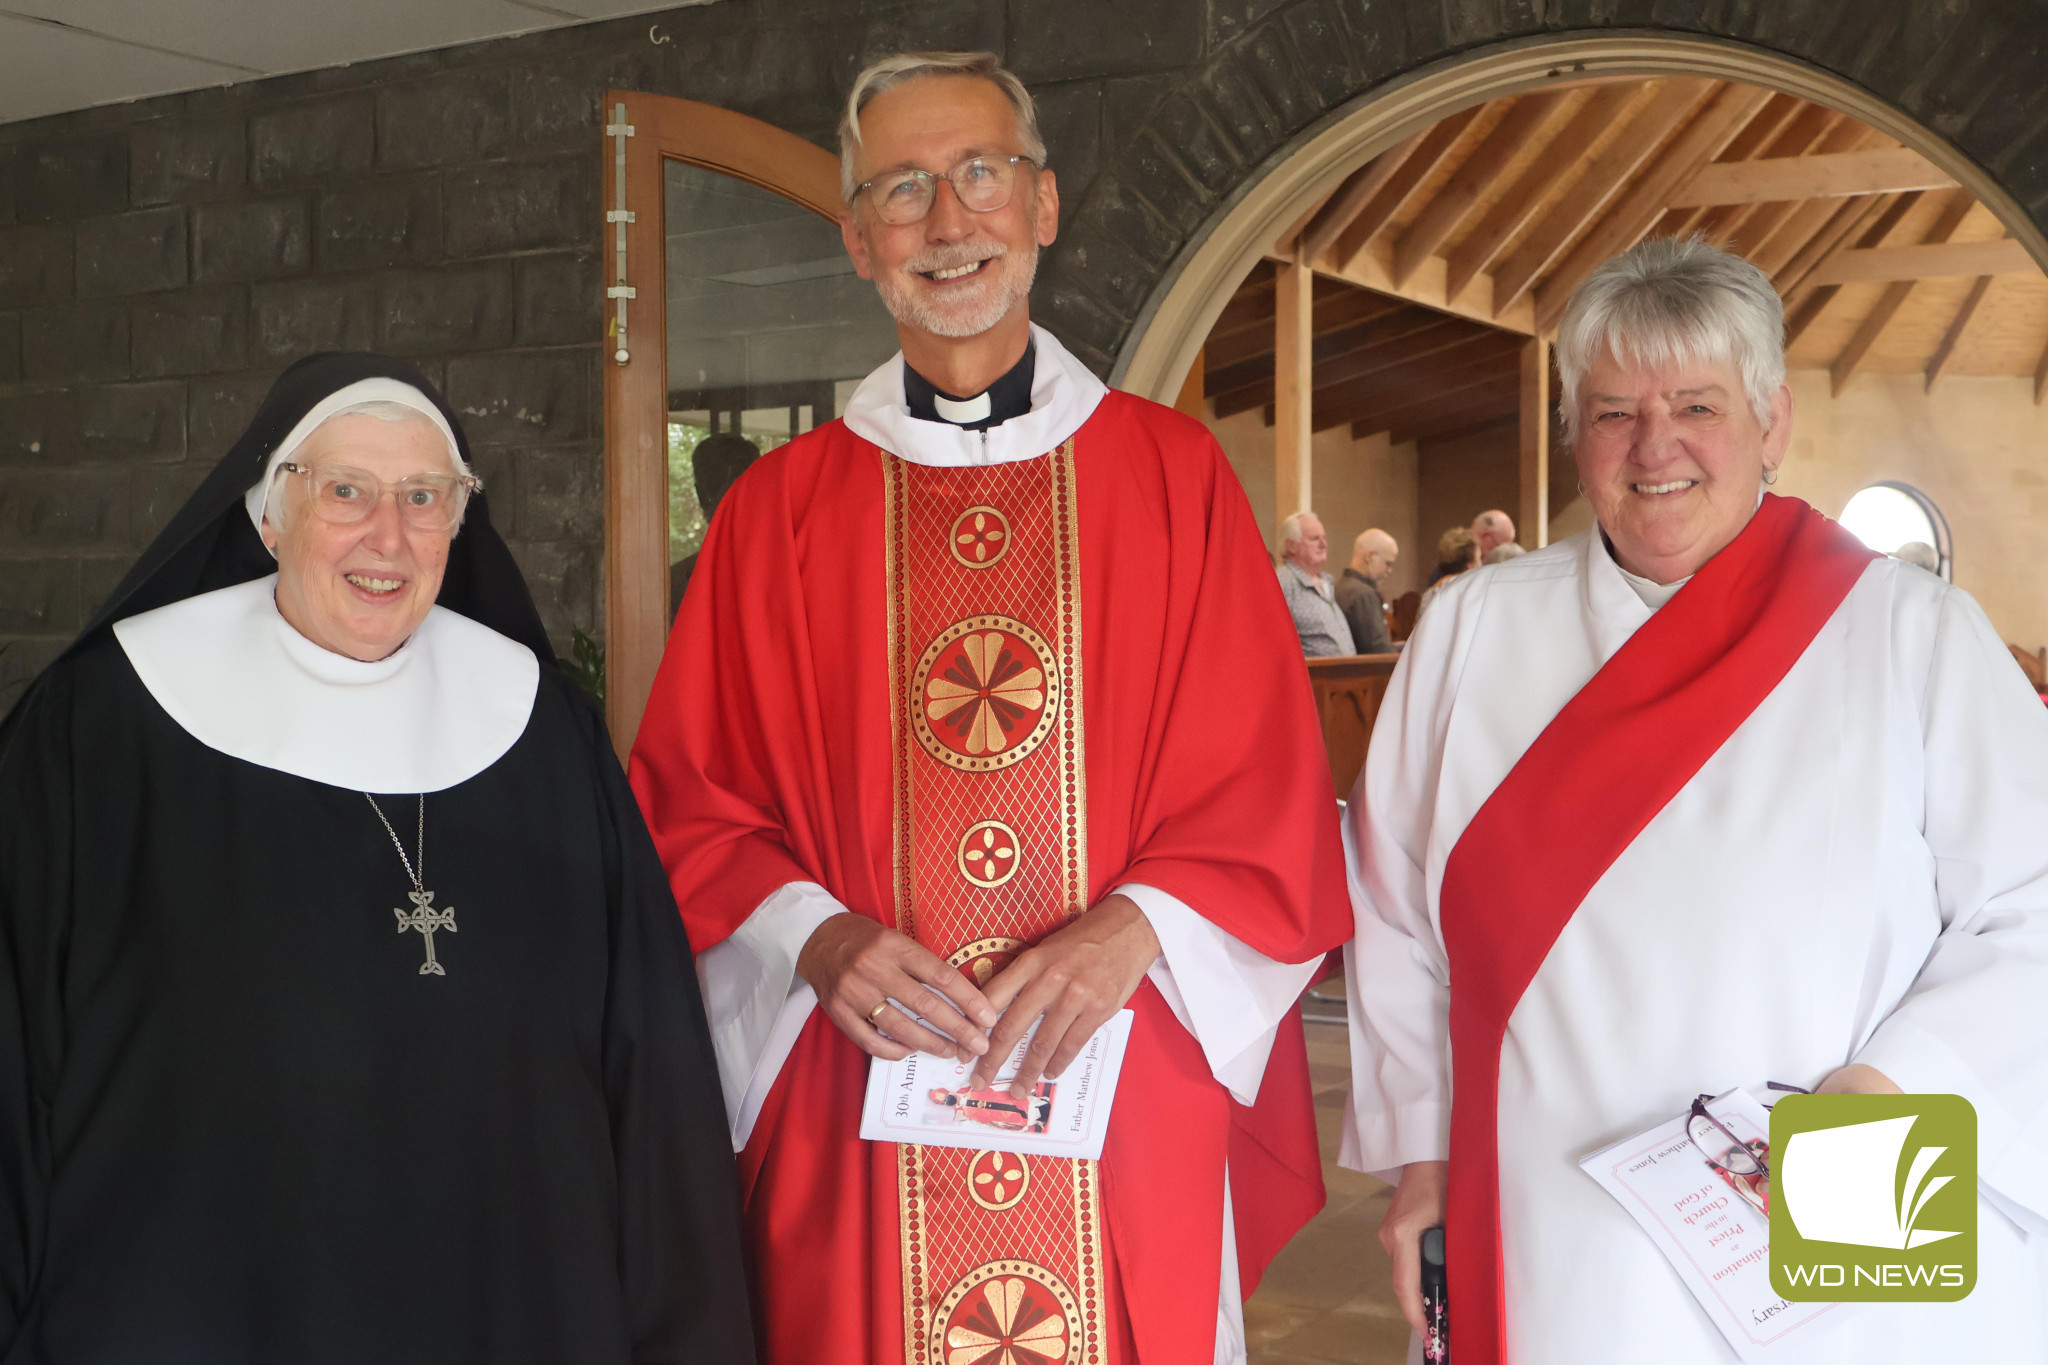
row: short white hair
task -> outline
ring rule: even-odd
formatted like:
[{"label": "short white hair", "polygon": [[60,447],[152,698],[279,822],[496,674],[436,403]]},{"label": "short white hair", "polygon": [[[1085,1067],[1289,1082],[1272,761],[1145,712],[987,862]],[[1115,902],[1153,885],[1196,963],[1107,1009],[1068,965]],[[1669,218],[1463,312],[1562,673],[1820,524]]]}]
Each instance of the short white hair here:
[{"label": "short white hair", "polygon": [[1675,363],[1727,363],[1739,373],[1754,416],[1765,428],[1785,374],[1783,302],[1762,270],[1747,260],[1696,238],[1651,238],[1601,266],[1573,293],[1560,322],[1555,346],[1560,379],[1560,412],[1568,443],[1578,441],[1581,388],[1588,369],[1605,353],[1625,367],[1651,369]]},{"label": "short white hair", "polygon": [[857,75],[847,98],[839,132],[842,197],[850,205],[856,196],[855,155],[861,141],[860,112],[869,102],[887,91],[920,78],[938,76],[970,77],[985,80],[1000,88],[1013,108],[1021,152],[1042,170],[1046,165],[1046,148],[1039,131],[1035,101],[1020,79],[1003,67],[995,55],[987,52],[922,51],[894,54],[871,63]]},{"label": "short white hair", "polygon": [[1288,543],[1297,543],[1303,540],[1304,521],[1311,519],[1320,520],[1319,516],[1311,511],[1303,510],[1290,515],[1280,522],[1280,534],[1283,546]]}]

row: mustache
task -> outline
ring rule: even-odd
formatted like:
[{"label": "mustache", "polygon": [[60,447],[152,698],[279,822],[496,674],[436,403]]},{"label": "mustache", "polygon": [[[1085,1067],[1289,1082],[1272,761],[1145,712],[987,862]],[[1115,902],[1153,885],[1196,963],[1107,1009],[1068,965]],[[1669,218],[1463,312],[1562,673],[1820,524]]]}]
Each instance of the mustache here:
[{"label": "mustache", "polygon": [[1001,242],[981,242],[953,244],[931,247],[905,263],[902,268],[909,273],[924,274],[1002,258],[1009,253]]}]

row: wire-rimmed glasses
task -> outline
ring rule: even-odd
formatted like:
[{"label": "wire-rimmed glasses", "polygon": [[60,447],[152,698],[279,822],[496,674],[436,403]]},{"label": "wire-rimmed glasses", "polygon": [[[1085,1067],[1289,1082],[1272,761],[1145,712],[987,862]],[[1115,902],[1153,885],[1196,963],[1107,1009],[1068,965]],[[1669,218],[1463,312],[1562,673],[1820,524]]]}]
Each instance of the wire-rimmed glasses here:
[{"label": "wire-rimmed glasses", "polygon": [[381,502],[387,487],[392,491],[401,517],[413,528],[431,531],[449,531],[460,522],[469,495],[483,491],[483,480],[472,474],[438,473],[415,474],[388,485],[370,472],[341,465],[308,466],[282,461],[278,471],[307,478],[312,507],[322,520],[335,525],[355,525],[365,520]]},{"label": "wire-rimmed glasses", "polygon": [[1007,205],[1014,191],[1019,162],[1036,168],[1031,157],[1017,156],[976,156],[965,159],[942,176],[919,168],[886,172],[856,187],[856,195],[865,194],[884,223],[905,226],[923,220],[936,200],[936,184],[942,179],[950,183],[959,202],[972,212],[989,213]]}]

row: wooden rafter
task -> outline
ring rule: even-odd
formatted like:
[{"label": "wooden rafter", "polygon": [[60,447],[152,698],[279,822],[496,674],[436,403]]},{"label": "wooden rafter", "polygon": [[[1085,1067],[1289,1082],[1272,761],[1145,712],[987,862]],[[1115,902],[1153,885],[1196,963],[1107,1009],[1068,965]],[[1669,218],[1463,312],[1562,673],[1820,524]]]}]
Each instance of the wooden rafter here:
[{"label": "wooden rafter", "polygon": [[1363,252],[1438,167],[1484,108],[1483,104],[1449,116],[1432,127],[1410,155],[1355,217],[1345,226],[1325,253],[1340,267],[1347,266]]},{"label": "wooden rafter", "polygon": [[1374,375],[1336,386],[1319,394],[1314,420],[1318,430],[1395,408],[1435,402],[1464,387],[1494,381],[1506,382],[1511,389],[1518,351],[1511,338],[1502,338],[1500,345],[1483,349],[1477,348],[1460,359],[1428,357],[1394,366]]},{"label": "wooden rafter", "polygon": [[1397,399],[1363,409],[1351,418],[1350,427],[1355,438],[1382,432],[1394,434],[1396,444],[1413,439],[1412,432],[1440,425],[1448,418],[1488,417],[1516,401],[1514,378],[1510,372],[1476,374],[1448,386],[1415,403]]},{"label": "wooden rafter", "polygon": [[1666,83],[1559,203],[1536,224],[1519,248],[1494,272],[1494,301],[1497,311],[1520,299],[1618,196],[1622,196],[1652,154],[1716,86],[1712,81],[1676,78]]},{"label": "wooden rafter", "polygon": [[[1474,335],[1467,323],[1422,309],[1404,307],[1387,299],[1393,310],[1377,319],[1317,339],[1313,347],[1312,388],[1323,389],[1343,379],[1371,372],[1376,361],[1437,350]],[[1256,362],[1216,374],[1209,389],[1219,418],[1273,403],[1276,375],[1271,365]]]},{"label": "wooden rafter", "polygon": [[1634,245],[1660,214],[1673,186],[1718,154],[1749,120],[1761,112],[1770,93],[1754,87],[1723,85],[1700,114],[1671,143],[1662,156],[1645,170],[1609,214],[1582,236],[1537,292],[1537,332],[1552,332],[1572,293],[1602,262]]},{"label": "wooden rafter", "polygon": [[[1915,279],[1903,279],[1889,284],[1873,309],[1865,318],[1830,367],[1832,394],[1839,395],[1865,361],[1880,335],[1916,287]],[[1957,192],[1943,209],[1933,226],[1926,232],[1921,245],[1938,246],[1945,243],[1976,204],[1967,192]]]},{"label": "wooden rafter", "polygon": [[1566,91],[1541,91],[1519,98],[1401,236],[1394,249],[1392,272],[1396,284],[1404,284],[1423,261],[1434,255],[1466,218],[1492,183],[1541,131],[1566,98]]},{"label": "wooden rafter", "polygon": [[2009,238],[1991,241],[1963,243],[1932,241],[1915,245],[1856,249],[1840,252],[1813,272],[1812,279],[1816,284],[1837,284],[1864,281],[1900,281],[1947,276],[2027,274],[2038,268],[2023,243]]},{"label": "wooden rafter", "polygon": [[[1821,258],[1823,262],[1842,250],[1852,240],[1863,248],[1881,244],[1920,200],[1922,192],[1908,192],[1897,196],[1880,196],[1876,203],[1885,206],[1869,215],[1867,228],[1859,221],[1852,235],[1842,238]],[[1789,289],[1779,285],[1786,300],[1788,315],[1786,346],[1791,347],[1828,307],[1841,290],[1839,285],[1817,286],[1803,282]]]},{"label": "wooden rafter", "polygon": [[1414,426],[1397,425],[1390,429],[1390,437],[1395,443],[1414,442],[1418,444],[1450,441],[1483,431],[1508,426],[1518,421],[1519,406],[1496,402],[1488,405],[1468,405],[1444,412],[1428,423]]},{"label": "wooden rafter", "polygon": [[1349,176],[1303,232],[1301,243],[1301,258],[1311,260],[1320,257],[1357,215],[1401,168],[1423,141],[1429,130],[1423,130],[1391,148]]},{"label": "wooden rafter", "polygon": [[[1806,200],[1783,200],[1745,205],[1745,218],[1724,238],[1727,248],[1755,262],[1761,250],[1779,238],[1780,234],[1797,235],[1800,241],[1811,233],[1811,221],[1815,215],[1824,215],[1830,207],[1857,198],[1851,195]],[[1872,135],[1856,121],[1842,118],[1815,145],[1815,157],[1853,152]]]},{"label": "wooden rafter", "polygon": [[[1802,156],[1812,150],[1844,120],[1842,115],[1818,105],[1804,104],[1799,113],[1766,142],[1761,158],[1774,160]],[[1755,204],[1738,203],[1713,206],[1703,210],[1698,229],[1700,234],[1716,244],[1725,245],[1737,230],[1743,226],[1757,209]],[[1752,122],[1764,121],[1776,111],[1774,100]]]},{"label": "wooden rafter", "polygon": [[1447,293],[1461,295],[1477,276],[1490,269],[1503,249],[1527,226],[1549,194],[1641,93],[1642,85],[1611,85],[1598,89],[1466,238],[1453,249],[1448,259]]},{"label": "wooden rafter", "polygon": [[1673,195],[1672,207],[1764,203],[1955,187],[1956,182],[1916,151],[1898,148],[1775,157],[1744,162],[1708,164]]},{"label": "wooden rafter", "polygon": [[[1781,94],[1774,96],[1757,118],[1752,120],[1721,154],[1720,163],[1740,162],[1773,155],[1772,142],[1809,106],[1795,96]],[[1710,210],[1705,208],[1671,208],[1652,229],[1652,236],[1684,236],[1696,234]]]},{"label": "wooden rafter", "polygon": [[[1213,330],[1206,350],[1209,391],[1213,393],[1241,386],[1255,378],[1270,378],[1273,351],[1272,310],[1269,305],[1257,326],[1220,336]],[[1314,302],[1312,333],[1318,340],[1404,308],[1399,301],[1345,286],[1343,282],[1317,277]],[[1270,305],[1273,296],[1270,290],[1263,296]]]},{"label": "wooden rafter", "polygon": [[1964,334],[1983,301],[1993,281],[1993,277],[1986,275],[1976,280],[1958,309],[1924,372],[1924,387],[1929,392],[1951,361]]},{"label": "wooden rafter", "polygon": [[1843,201],[1835,206],[1826,223],[1793,253],[1791,257],[1770,271],[1774,285],[1782,295],[1789,296],[1819,262],[1825,259],[1855,234],[1874,222],[1897,203],[1901,196],[1873,196],[1868,199]]}]

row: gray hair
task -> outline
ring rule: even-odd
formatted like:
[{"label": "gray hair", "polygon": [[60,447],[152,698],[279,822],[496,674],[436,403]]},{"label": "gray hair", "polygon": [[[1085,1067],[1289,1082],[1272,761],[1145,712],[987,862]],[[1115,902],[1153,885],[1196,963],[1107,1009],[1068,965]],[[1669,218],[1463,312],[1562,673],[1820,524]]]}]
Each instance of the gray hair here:
[{"label": "gray hair", "polygon": [[1297,543],[1303,540],[1303,522],[1312,518],[1320,520],[1312,511],[1305,510],[1294,513],[1283,519],[1280,525],[1280,534],[1283,546],[1288,543]]},{"label": "gray hair", "polygon": [[1507,542],[1495,547],[1484,556],[1483,565],[1495,565],[1507,562],[1526,553],[1526,548],[1515,542]]},{"label": "gray hair", "polygon": [[848,95],[839,131],[842,196],[850,205],[857,191],[854,166],[855,153],[861,143],[860,112],[870,101],[893,88],[924,77],[953,76],[983,79],[997,86],[1008,99],[1014,111],[1021,150],[1039,169],[1046,166],[1046,148],[1039,131],[1035,101],[1021,81],[1001,65],[995,54],[984,52],[925,51],[894,54],[871,63],[858,74]]},{"label": "gray hair", "polygon": [[1767,276],[1755,264],[1696,238],[1652,238],[1601,265],[1573,294],[1561,319],[1555,343],[1561,390],[1560,413],[1568,442],[1578,441],[1581,386],[1588,370],[1604,351],[1626,367],[1656,368],[1673,363],[1727,362],[1740,373],[1750,406],[1759,423],[1769,426],[1771,406],[1785,378],[1783,303]]}]

